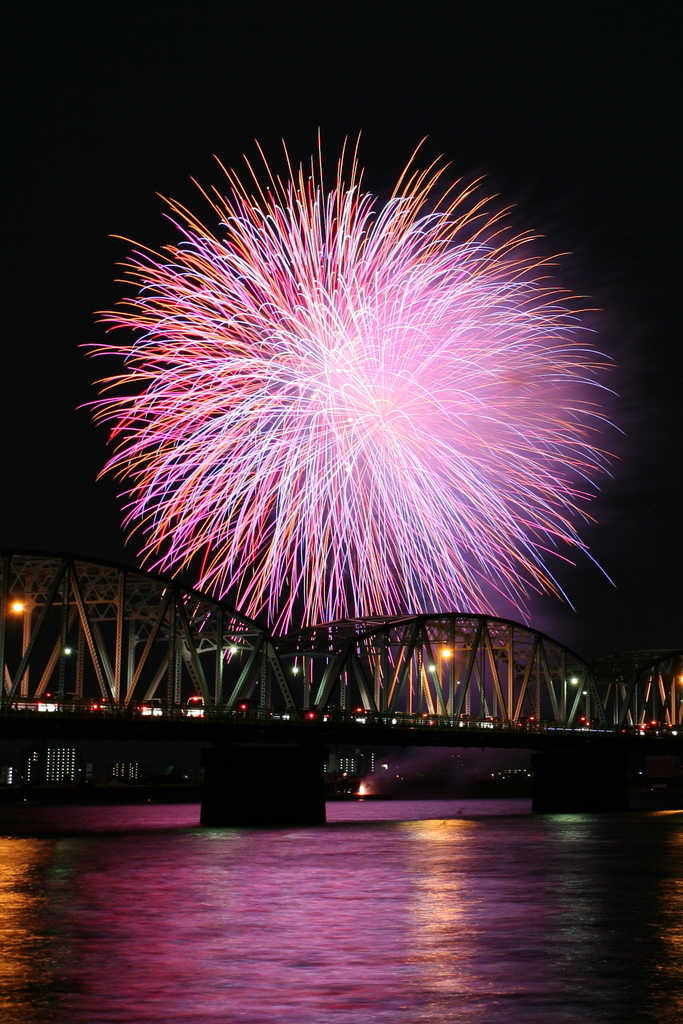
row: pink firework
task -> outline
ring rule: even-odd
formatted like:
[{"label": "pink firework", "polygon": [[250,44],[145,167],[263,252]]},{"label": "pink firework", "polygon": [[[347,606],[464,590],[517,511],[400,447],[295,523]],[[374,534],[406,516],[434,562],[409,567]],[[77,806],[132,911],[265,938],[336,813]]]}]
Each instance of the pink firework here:
[{"label": "pink firework", "polygon": [[365,191],[355,157],[340,161],[335,187],[326,192],[320,167],[290,172],[285,182],[266,172],[264,185],[252,171],[251,186],[229,171],[227,193],[209,198],[221,226],[213,233],[175,202],[168,202],[182,239],[159,254],[136,251],[126,267],[137,293],[103,321],[126,330],[126,341],[97,346],[93,353],[123,357],[126,371],[103,381],[95,416],[112,424],[113,455],[105,468],[128,480],[126,525],[143,532],[143,558],[160,570],[194,569],[200,587],[231,598],[246,615],[265,614],[277,629],[349,616],[463,609],[492,611],[490,595],[497,592],[521,607],[531,590],[559,592],[547,562],[568,546],[585,550],[577,531],[592,482],[606,461],[594,442],[602,417],[591,399],[603,359],[589,349],[565,297],[543,277],[548,264],[530,253],[530,236],[511,236],[470,187],[459,193],[439,187],[442,168],[414,171],[412,161],[385,205]]}]

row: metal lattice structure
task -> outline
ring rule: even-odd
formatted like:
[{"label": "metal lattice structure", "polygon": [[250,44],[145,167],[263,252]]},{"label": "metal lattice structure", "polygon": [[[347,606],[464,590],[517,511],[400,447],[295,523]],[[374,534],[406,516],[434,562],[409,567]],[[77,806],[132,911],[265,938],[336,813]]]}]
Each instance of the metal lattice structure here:
[{"label": "metal lattice structure", "polygon": [[172,710],[200,700],[202,709],[230,713],[242,706],[283,721],[303,715],[355,713],[357,708],[376,716],[376,724],[396,724],[426,718],[476,727],[595,728],[612,730],[677,729],[683,727],[683,651],[640,651],[607,657],[591,666],[573,652],[540,632],[511,621],[480,615],[442,614],[343,620],[314,626],[278,638],[228,606],[172,580],[120,565],[75,556],[10,551],[0,552],[0,704],[9,709],[30,710],[48,699],[76,710],[93,704],[121,711],[138,709],[145,701]]},{"label": "metal lattice structure", "polygon": [[604,710],[588,664],[571,651],[539,632],[507,620],[467,614],[441,614],[406,617],[343,620],[309,628],[277,639],[277,649],[299,705],[304,708],[348,710],[356,705],[373,713],[428,715],[514,725],[523,721],[548,722],[567,727],[593,719],[605,726]]},{"label": "metal lattice structure", "polygon": [[663,651],[634,651],[609,656],[598,661],[593,667],[597,685],[609,724],[619,728],[647,728],[655,725],[675,729],[683,726],[683,650]]},{"label": "metal lattice structure", "polygon": [[294,705],[267,631],[225,605],[174,581],[119,565],[72,556],[7,551],[0,554],[0,670],[2,674],[1,701],[6,705],[26,707],[50,693],[52,698],[75,705],[94,699],[112,707],[126,708],[152,699],[176,707],[191,697],[200,698],[205,706],[230,706],[261,683],[261,700],[266,704],[271,679],[280,684],[284,703]]}]

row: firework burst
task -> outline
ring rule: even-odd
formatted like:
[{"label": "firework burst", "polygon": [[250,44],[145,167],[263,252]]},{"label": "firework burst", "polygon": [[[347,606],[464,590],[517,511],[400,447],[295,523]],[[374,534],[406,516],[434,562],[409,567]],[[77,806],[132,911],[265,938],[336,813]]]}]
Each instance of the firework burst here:
[{"label": "firework burst", "polygon": [[340,161],[335,186],[326,191],[320,165],[290,170],[286,180],[254,173],[245,181],[227,170],[227,195],[207,194],[220,226],[213,233],[177,202],[168,202],[181,240],[160,252],[136,251],[125,266],[137,292],[103,320],[126,331],[126,340],[95,346],[92,352],[124,358],[125,371],[103,381],[94,416],[110,424],[114,453],[105,468],[128,480],[126,524],[144,535],[143,558],[161,570],[199,567],[199,585],[232,600],[248,615],[263,613],[279,628],[348,616],[473,608],[488,612],[495,591],[521,606],[530,590],[559,592],[547,561],[568,546],[586,550],[575,528],[605,457],[594,443],[601,416],[591,399],[603,359],[588,348],[567,299],[546,280],[548,262],[533,257],[530,235],[513,237],[473,186],[459,192],[440,186],[443,168],[407,169],[385,205],[363,190],[356,155]]}]

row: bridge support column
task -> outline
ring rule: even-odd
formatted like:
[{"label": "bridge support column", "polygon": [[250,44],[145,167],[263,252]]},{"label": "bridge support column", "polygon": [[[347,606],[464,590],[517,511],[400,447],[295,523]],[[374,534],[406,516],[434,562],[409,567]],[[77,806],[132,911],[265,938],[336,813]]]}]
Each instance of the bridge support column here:
[{"label": "bridge support column", "polygon": [[325,801],[324,770],[327,752],[325,745],[314,743],[306,745],[262,744],[229,745],[203,750],[204,779],[200,821],[204,826],[287,826],[320,824],[325,822]]},{"label": "bridge support column", "polygon": [[536,813],[592,813],[628,810],[627,773],[627,758],[621,752],[602,752],[584,750],[550,751],[532,754],[534,772],[532,810]]}]

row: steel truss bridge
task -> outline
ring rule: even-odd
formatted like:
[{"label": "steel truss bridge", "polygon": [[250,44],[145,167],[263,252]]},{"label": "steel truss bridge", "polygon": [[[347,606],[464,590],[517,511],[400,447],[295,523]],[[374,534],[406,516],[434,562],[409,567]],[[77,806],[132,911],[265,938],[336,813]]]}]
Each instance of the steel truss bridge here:
[{"label": "steel truss bridge", "polygon": [[444,729],[493,738],[493,733],[570,732],[676,734],[683,725],[683,652],[644,652],[607,658],[591,666],[567,648],[539,632],[514,622],[485,616],[460,613],[354,619],[323,624],[278,637],[225,605],[178,582],[125,566],[66,555],[5,551],[0,555],[0,704],[5,720],[31,717],[45,711],[95,722],[95,718],[195,719],[194,728],[220,721],[233,724],[276,723],[282,730],[310,722],[373,727],[373,743],[384,730],[387,743],[395,742],[390,733],[433,735],[435,743]]}]

